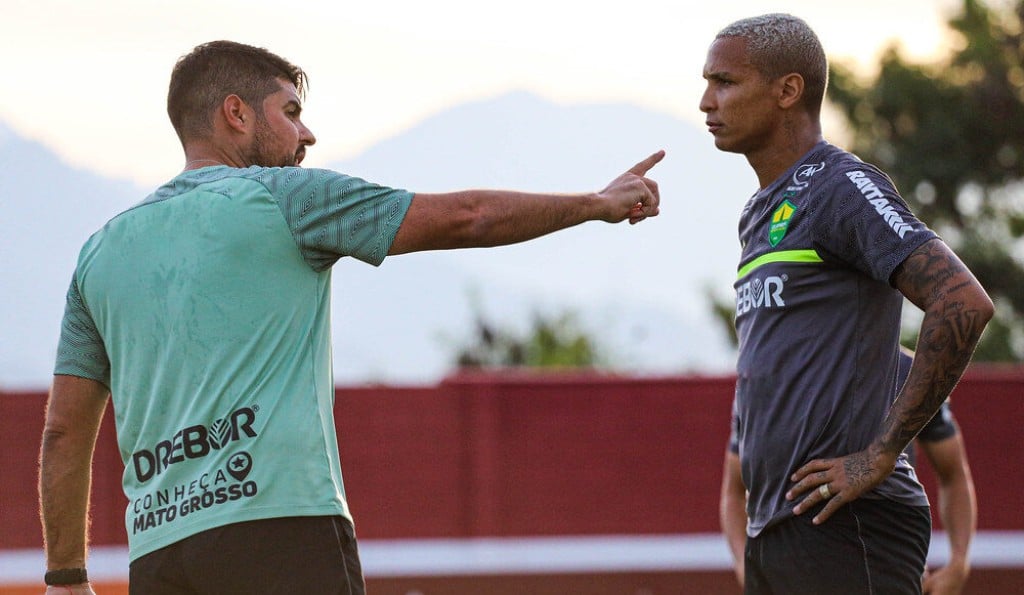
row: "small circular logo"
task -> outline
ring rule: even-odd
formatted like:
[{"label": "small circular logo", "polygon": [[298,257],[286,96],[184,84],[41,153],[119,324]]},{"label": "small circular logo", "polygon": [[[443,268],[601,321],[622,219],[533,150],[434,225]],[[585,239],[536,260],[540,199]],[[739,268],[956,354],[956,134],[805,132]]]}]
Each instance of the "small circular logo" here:
[{"label": "small circular logo", "polygon": [[240,482],[245,480],[252,468],[252,458],[246,451],[240,451],[232,455],[228,462],[227,469],[228,473],[236,480]]}]

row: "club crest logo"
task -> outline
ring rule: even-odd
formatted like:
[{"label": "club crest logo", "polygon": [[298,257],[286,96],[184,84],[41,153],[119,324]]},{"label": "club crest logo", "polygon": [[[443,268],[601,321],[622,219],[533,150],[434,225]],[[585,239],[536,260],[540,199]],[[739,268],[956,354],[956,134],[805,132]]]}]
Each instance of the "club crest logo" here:
[{"label": "club crest logo", "polygon": [[797,208],[795,205],[788,200],[784,200],[782,204],[773,212],[768,234],[768,241],[773,248],[779,244],[786,234],[790,220],[791,220]]}]

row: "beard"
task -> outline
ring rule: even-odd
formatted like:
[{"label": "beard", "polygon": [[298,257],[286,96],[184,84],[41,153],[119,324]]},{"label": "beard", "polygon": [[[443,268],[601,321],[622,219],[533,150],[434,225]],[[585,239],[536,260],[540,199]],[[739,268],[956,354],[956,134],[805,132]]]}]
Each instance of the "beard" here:
[{"label": "beard", "polygon": [[247,164],[265,167],[290,167],[298,165],[297,152],[288,153],[284,151],[274,149],[273,134],[266,122],[261,117],[257,117],[255,132],[253,142],[244,155]]}]

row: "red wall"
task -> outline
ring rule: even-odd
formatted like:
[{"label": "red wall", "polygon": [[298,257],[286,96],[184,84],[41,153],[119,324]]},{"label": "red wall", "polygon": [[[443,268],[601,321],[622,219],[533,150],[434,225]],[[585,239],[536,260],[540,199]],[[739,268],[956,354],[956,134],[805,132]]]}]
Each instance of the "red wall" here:
[{"label": "red wall", "polygon": [[351,504],[361,534],[370,537],[482,536],[700,532],[717,530],[717,516],[705,513],[716,510],[721,458],[727,436],[732,379],[643,380],[587,378],[540,379],[536,378],[486,377],[451,379],[432,391],[402,391],[382,397],[379,390],[340,390],[337,411],[344,473]]},{"label": "red wall", "polygon": [[[432,388],[338,388],[336,417],[347,492],[361,538],[392,538],[546,535],[704,533],[717,531],[717,498],[733,388],[732,377],[641,379],[587,376],[483,375],[454,377]],[[1021,447],[1024,424],[1024,369],[971,369],[954,394],[954,410],[966,439],[979,499],[980,530],[1023,530],[1024,520],[1016,503],[1024,488]],[[44,393],[0,393],[0,549],[41,547],[36,498],[36,463],[44,412]],[[96,545],[125,543],[119,457],[113,437],[112,415],[108,412],[101,430],[94,467],[92,543]]]}]

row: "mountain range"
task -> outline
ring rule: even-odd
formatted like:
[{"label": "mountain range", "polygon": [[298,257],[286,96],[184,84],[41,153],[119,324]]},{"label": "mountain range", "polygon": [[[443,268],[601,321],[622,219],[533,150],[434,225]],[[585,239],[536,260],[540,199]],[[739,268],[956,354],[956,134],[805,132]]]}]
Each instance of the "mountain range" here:
[{"label": "mountain range", "polygon": [[[560,105],[527,93],[516,92],[446,110],[350,159],[330,162],[328,167],[382,184],[424,193],[485,187],[558,192],[596,191],[654,150],[665,149],[668,156],[648,174],[660,184],[662,215],[635,226],[591,222],[526,243],[497,248],[420,253],[389,258],[378,268],[345,258],[334,268],[333,313],[335,377],[339,384],[383,383],[414,384],[435,382],[450,372],[455,349],[470,340],[476,310],[496,325],[526,332],[533,312],[551,315],[573,312],[619,373],[650,375],[725,372],[735,357],[720,323],[711,314],[709,292],[728,301],[739,251],[736,236],[736,217],[757,182],[740,156],[717,153],[708,134],[675,117],[626,104]],[[46,147],[18,136],[0,121],[0,313],[0,389],[33,389],[48,386],[67,286],[81,243],[109,218],[145,197],[151,189],[68,166]]]}]

